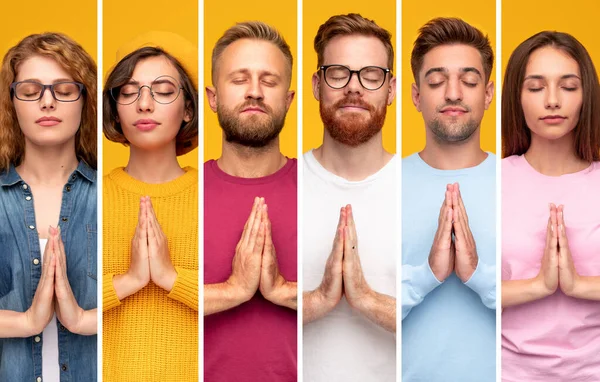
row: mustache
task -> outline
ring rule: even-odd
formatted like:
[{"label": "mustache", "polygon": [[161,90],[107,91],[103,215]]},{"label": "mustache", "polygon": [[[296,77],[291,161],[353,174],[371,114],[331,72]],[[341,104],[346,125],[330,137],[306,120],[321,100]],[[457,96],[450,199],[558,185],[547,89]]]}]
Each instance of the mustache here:
[{"label": "mustache", "polygon": [[447,101],[446,103],[440,106],[436,107],[436,112],[441,112],[441,110],[447,107],[460,107],[464,109],[468,112],[472,111],[470,110],[472,109],[468,106],[462,103],[462,101]]},{"label": "mustache", "polygon": [[272,108],[267,105],[262,101],[257,99],[249,99],[238,107],[236,111],[240,112],[244,109],[250,107],[258,107],[262,109],[269,114],[272,114]]},{"label": "mustache", "polygon": [[374,110],[374,106],[368,103],[358,96],[345,96],[345,97],[336,102],[333,106],[337,109],[338,108],[344,105],[352,105],[362,107],[369,110],[371,112],[375,111]]}]

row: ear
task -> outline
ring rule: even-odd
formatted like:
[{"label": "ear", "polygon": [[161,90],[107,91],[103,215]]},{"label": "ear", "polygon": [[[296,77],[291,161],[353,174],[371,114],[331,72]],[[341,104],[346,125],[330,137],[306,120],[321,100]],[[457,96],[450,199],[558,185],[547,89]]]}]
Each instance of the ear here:
[{"label": "ear", "polygon": [[312,86],[313,94],[316,100],[320,102],[320,98],[319,89],[321,80],[319,74],[321,72],[315,72],[312,77]]},{"label": "ear", "polygon": [[216,88],[211,86],[207,86],[205,89],[208,100],[210,107],[213,112],[217,112],[217,99]]},{"label": "ear", "polygon": [[294,99],[295,95],[295,91],[291,90],[289,90],[286,95],[286,111],[290,109],[291,104]]},{"label": "ear", "polygon": [[411,89],[411,94],[413,103],[415,106],[418,112],[421,112],[420,105],[420,94],[418,85],[415,83],[413,83]]},{"label": "ear", "polygon": [[185,104],[184,116],[183,119],[186,123],[191,121],[193,117],[193,112],[192,102],[190,101],[186,101]]},{"label": "ear", "polygon": [[397,84],[396,77],[392,77],[389,84],[387,102],[387,106],[391,105],[395,98],[396,94],[396,88]]},{"label": "ear", "polygon": [[486,85],[485,94],[485,110],[487,110],[492,101],[494,93],[495,88],[494,83],[495,82],[491,81]]}]

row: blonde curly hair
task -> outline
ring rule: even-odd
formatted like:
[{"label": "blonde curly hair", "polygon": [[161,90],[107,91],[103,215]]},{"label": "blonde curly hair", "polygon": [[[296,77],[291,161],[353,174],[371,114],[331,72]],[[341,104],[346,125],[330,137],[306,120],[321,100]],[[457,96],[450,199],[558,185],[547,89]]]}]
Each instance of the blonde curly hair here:
[{"label": "blonde curly hair", "polygon": [[26,37],[8,51],[3,60],[0,72],[0,171],[7,171],[11,164],[17,166],[23,161],[25,146],[25,139],[18,122],[11,94],[9,88],[15,79],[21,63],[34,55],[52,58],[72,76],[74,80],[83,84],[85,89],[82,95],[84,100],[82,112],[81,124],[75,138],[76,155],[79,160],[83,160],[92,168],[97,169],[97,69],[96,64],[89,54],[77,43],[70,38],[60,33],[45,33],[31,35]]}]

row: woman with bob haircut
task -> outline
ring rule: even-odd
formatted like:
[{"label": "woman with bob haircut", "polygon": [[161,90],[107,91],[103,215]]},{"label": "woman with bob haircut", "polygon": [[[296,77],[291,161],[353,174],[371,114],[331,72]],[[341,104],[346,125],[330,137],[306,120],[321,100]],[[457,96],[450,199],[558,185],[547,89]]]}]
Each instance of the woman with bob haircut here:
[{"label": "woman with bob haircut", "polygon": [[103,192],[103,337],[104,381],[173,381],[196,380],[198,372],[198,171],[191,167],[181,168],[176,157],[192,150],[197,146],[198,127],[197,112],[198,103],[197,84],[197,48],[179,36],[164,32],[150,32],[121,47],[117,54],[117,63],[107,77],[103,93],[104,113],[103,132],[109,140],[129,146],[129,160],[125,167],[116,168],[104,177]]},{"label": "woman with bob haircut", "polygon": [[531,37],[519,45],[511,55],[506,70],[502,95],[502,137],[503,143],[502,180],[502,349],[503,381],[572,381],[597,380],[600,373],[600,236],[600,87],[597,74],[589,54],[580,42],[569,34],[545,31]]},{"label": "woman with bob haircut", "polygon": [[96,144],[97,140],[96,107],[96,63],[80,45],[65,35],[54,32],[27,36],[6,53],[0,71],[0,338],[0,381],[95,381],[97,376],[96,358],[97,304],[97,239]]}]

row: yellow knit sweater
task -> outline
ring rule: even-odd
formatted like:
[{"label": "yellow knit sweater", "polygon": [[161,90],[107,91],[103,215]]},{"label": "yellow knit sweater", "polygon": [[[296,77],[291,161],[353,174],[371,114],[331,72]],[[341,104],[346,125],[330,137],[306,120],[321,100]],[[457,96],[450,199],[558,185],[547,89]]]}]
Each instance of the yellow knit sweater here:
[{"label": "yellow knit sweater", "polygon": [[[164,184],[148,184],[135,180],[120,167],[104,177],[103,193],[103,381],[108,382],[164,382],[197,381],[198,369],[198,171],[187,166],[184,174],[175,180]],[[171,258],[178,275],[170,294],[151,282],[141,290],[121,301],[117,297],[112,281],[114,275],[125,273],[129,269],[131,242],[137,222],[140,196],[150,196],[158,220],[167,238]]]}]

